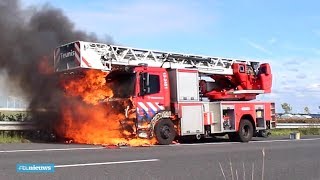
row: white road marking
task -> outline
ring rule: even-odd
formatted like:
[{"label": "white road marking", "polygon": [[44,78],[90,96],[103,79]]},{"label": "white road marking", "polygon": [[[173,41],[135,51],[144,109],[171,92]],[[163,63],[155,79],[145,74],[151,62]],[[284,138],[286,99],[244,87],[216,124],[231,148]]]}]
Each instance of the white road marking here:
[{"label": "white road marking", "polygon": [[[289,139],[275,140],[256,141],[251,141],[248,143],[264,143],[281,142],[292,142],[307,141],[311,141],[320,140],[320,138],[310,138],[308,139],[301,139],[293,140]],[[242,142],[209,142],[211,143],[206,143],[190,144],[172,144],[167,146],[193,146],[210,145],[218,145],[235,144],[239,144]],[[158,146],[164,146],[162,145],[155,145]]]},{"label": "white road marking", "polygon": [[311,138],[307,139],[296,139],[294,140],[290,139],[276,140],[272,140],[258,141],[251,141],[248,143],[257,143],[262,142],[260,143],[271,142],[294,142],[303,141],[307,141],[320,140],[320,138]]},{"label": "white road marking", "polygon": [[6,153],[23,152],[35,152],[52,151],[64,151],[81,150],[93,150],[104,149],[104,147],[90,147],[86,148],[84,147],[82,148],[62,148],[58,149],[60,148],[54,149],[26,149],[22,150],[24,149],[18,150],[4,150],[0,151],[0,153]]},{"label": "white road marking", "polygon": [[159,159],[147,159],[145,160],[139,160],[123,161],[108,162],[94,163],[77,164],[58,165],[55,165],[55,168],[74,167],[91,166],[105,165],[118,164],[122,164],[137,163],[148,162],[152,162],[159,161]]},{"label": "white road marking", "polygon": [[[172,144],[167,146],[193,146],[208,145],[218,145],[233,144],[237,144],[241,142],[212,142],[210,143],[205,143],[189,144]],[[155,145],[158,146],[164,146],[162,145]]]}]

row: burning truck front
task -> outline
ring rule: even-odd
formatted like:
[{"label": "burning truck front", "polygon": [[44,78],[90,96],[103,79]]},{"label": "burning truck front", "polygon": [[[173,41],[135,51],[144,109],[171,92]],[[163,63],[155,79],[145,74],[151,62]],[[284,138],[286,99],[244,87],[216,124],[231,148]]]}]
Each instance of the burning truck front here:
[{"label": "burning truck front", "polygon": [[[143,142],[138,137],[145,139],[151,144],[155,143],[153,137],[161,137],[167,143],[171,142],[174,134],[173,124],[167,119],[171,116],[170,105],[169,89],[167,84],[168,80],[168,75],[164,68],[149,67],[137,64],[135,65],[125,65],[120,62],[113,63],[113,57],[109,46],[95,43],[81,42],[74,42],[58,47],[55,51],[54,63],[55,73],[63,74],[64,80],[66,76],[72,77],[63,87],[68,96],[70,102],[70,97],[76,97],[81,100],[80,104],[71,104],[76,107],[67,107],[68,111],[64,110],[63,121],[63,126],[66,127],[68,136],[75,139],[75,142],[86,143],[108,142],[125,141]],[[168,126],[167,130],[163,128],[157,128],[157,122],[161,119],[166,119],[160,126]],[[73,115],[73,113],[81,108],[81,114],[77,114]],[[109,58],[105,59],[106,55],[105,53],[109,53]],[[88,103],[92,109],[87,109]],[[154,129],[159,129],[155,133]]]},{"label": "burning truck front", "polygon": [[120,122],[124,135],[128,137],[133,137],[135,136],[141,138],[148,139],[152,137],[152,131],[151,118],[154,117],[149,114],[148,109],[141,100],[143,92],[141,83],[140,84],[140,79],[144,74],[139,72],[137,73],[134,68],[130,69],[126,68],[127,69],[119,69],[111,71],[106,78],[106,82],[113,92],[114,92],[113,97],[107,100],[110,107],[115,108],[115,110],[120,111],[125,115],[125,119],[122,119]]}]

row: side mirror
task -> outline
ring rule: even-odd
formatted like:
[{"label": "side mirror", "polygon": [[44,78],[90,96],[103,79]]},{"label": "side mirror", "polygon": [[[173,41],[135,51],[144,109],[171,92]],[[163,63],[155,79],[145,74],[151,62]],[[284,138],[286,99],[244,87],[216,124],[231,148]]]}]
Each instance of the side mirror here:
[{"label": "side mirror", "polygon": [[140,74],[140,96],[143,96],[150,93],[150,84],[149,73],[144,72]]}]

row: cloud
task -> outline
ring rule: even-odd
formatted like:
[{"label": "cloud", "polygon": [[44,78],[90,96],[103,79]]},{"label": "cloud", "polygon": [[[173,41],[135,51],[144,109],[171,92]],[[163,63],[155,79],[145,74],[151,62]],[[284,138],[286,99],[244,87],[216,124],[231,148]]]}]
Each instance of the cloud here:
[{"label": "cloud", "polygon": [[320,93],[320,83],[312,83],[314,84],[310,84],[309,87],[308,85],[306,89],[311,92],[315,92]]},{"label": "cloud", "polygon": [[296,68],[288,68],[288,71],[296,72],[300,71]]},{"label": "cloud", "polygon": [[302,65],[303,62],[302,59],[294,58],[290,58],[289,60],[285,60],[283,63],[284,66],[290,66],[290,67],[294,66],[298,66]]},{"label": "cloud", "polygon": [[278,40],[274,37],[272,37],[272,38],[268,40],[268,44],[272,45],[276,43],[277,41]]},{"label": "cloud", "polygon": [[303,73],[299,74],[298,75],[297,73],[296,78],[301,79],[305,79],[307,76]]},{"label": "cloud", "polygon": [[273,53],[261,45],[250,40],[245,40],[248,45],[260,51],[270,55]]}]

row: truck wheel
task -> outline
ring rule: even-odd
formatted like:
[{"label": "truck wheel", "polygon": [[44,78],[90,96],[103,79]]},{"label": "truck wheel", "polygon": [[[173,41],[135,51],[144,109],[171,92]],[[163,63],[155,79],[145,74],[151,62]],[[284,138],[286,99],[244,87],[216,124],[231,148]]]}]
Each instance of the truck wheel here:
[{"label": "truck wheel", "polygon": [[154,131],[155,135],[157,140],[160,145],[167,145],[171,144],[173,140],[174,140],[176,136],[176,132],[175,131],[173,122],[169,119],[160,119],[155,126]]},{"label": "truck wheel", "polygon": [[251,122],[250,121],[246,119],[242,119],[240,123],[239,130],[237,134],[238,136],[238,140],[241,142],[248,142],[252,139],[254,130],[253,131],[253,126]]}]

